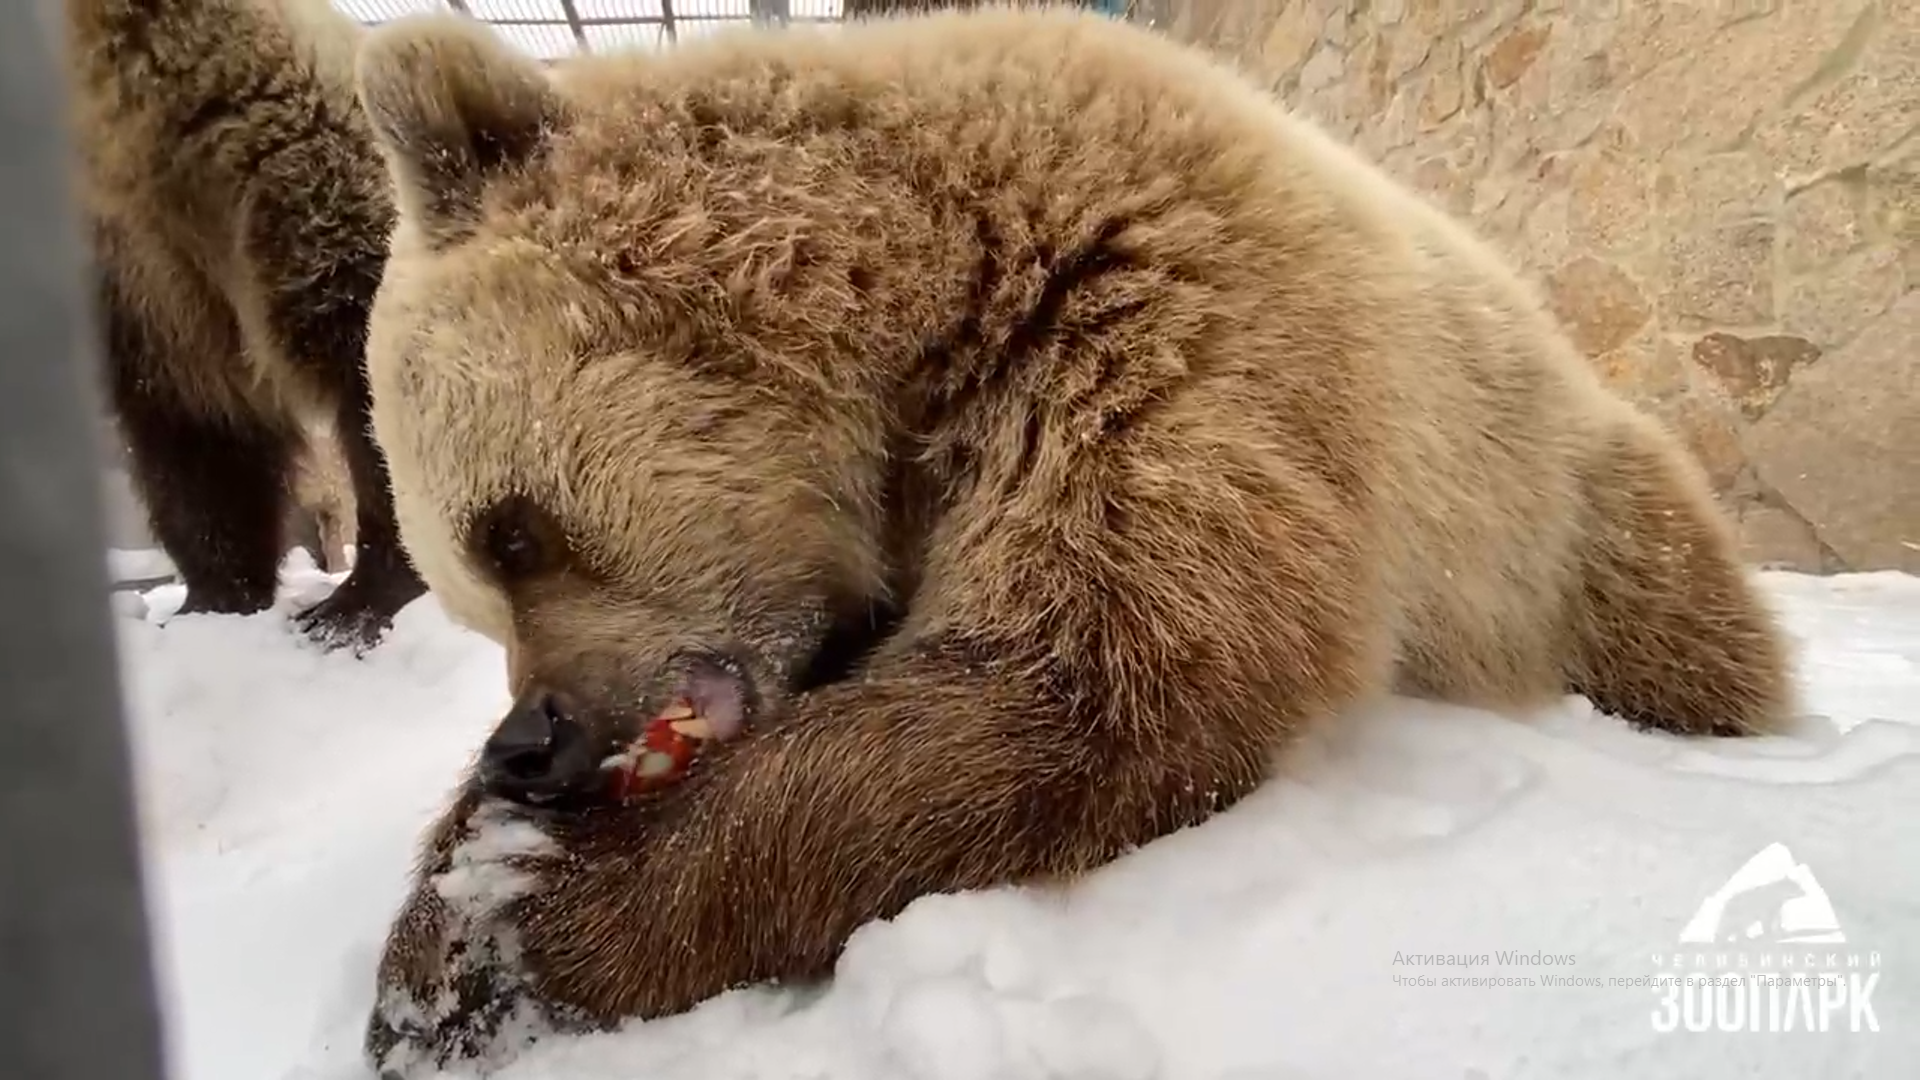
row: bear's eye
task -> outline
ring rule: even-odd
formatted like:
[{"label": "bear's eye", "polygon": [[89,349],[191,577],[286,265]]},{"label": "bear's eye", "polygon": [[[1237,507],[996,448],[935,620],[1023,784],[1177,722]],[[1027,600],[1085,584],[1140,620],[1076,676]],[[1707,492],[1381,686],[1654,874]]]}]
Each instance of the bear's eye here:
[{"label": "bear's eye", "polygon": [[551,515],[529,499],[515,495],[497,503],[479,516],[472,531],[478,556],[505,585],[526,580],[557,570],[566,559],[568,547],[565,534]]}]

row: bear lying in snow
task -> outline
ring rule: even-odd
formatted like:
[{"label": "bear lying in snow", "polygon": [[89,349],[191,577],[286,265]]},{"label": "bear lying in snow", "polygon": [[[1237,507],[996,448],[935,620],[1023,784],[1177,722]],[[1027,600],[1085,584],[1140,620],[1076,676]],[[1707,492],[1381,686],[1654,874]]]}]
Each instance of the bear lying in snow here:
[{"label": "bear lying in snow", "polygon": [[[1781,637],[1742,570],[1696,467],[1656,424],[1603,389],[1528,289],[1464,230],[1201,54],[1113,20],[1074,13],[992,11],[707,39],[665,53],[574,59],[548,72],[459,16],[412,18],[375,31],[360,57],[360,94],[396,180],[401,217],[370,329],[375,432],[388,454],[407,548],[450,613],[508,646],[516,703],[435,829],[386,948],[367,1048],[386,1070],[493,1055],[536,1026],[577,1030],[684,1010],[730,986],[828,975],[850,932],[929,893],[1071,877],[1236,803],[1298,728],[1390,690],[1514,710],[1578,691],[1626,721],[1682,734],[1745,734],[1777,724],[1790,698]],[[595,802],[597,771],[653,711],[681,697],[746,730],[709,744],[685,780],[629,803]]]}]

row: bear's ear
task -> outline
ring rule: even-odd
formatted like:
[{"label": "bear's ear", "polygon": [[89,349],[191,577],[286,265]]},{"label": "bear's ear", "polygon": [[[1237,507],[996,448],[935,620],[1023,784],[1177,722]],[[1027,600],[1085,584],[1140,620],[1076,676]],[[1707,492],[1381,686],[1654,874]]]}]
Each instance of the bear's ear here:
[{"label": "bear's ear", "polygon": [[463,16],[436,14],[404,17],[376,28],[363,40],[355,66],[359,98],[386,159],[405,213],[420,222],[429,240],[436,245],[458,238],[477,223],[483,185],[489,178],[532,157],[564,118],[564,103],[536,61],[518,53],[478,21]]}]

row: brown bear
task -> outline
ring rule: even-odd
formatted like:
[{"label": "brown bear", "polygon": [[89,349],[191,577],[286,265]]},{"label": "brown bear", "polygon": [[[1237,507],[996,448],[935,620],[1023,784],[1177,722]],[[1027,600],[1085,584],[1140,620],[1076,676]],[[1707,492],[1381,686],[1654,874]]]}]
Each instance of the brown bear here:
[{"label": "brown bear", "polygon": [[[536,1024],[578,1031],[686,1009],[731,986],[826,976],[852,931],[927,894],[1075,878],[1172,831],[1206,821],[1256,788],[1292,734],[1390,690],[1515,711],[1576,691],[1627,722],[1680,735],[1763,733],[1784,721],[1792,698],[1781,635],[1739,562],[1699,471],[1668,433],[1603,388],[1531,291],[1470,233],[1201,53],[1115,20],[1063,11],[979,10],[807,31],[738,32],[652,54],[581,57],[548,70],[457,15],[411,18],[375,30],[358,61],[361,97],[395,177],[400,218],[369,332],[375,429],[391,460],[401,528],[423,574],[455,617],[507,646],[514,701],[434,829],[382,960],[366,1049],[385,1072],[499,1054]],[[685,780],[629,802],[600,798],[601,770],[659,709],[684,697],[740,735],[707,744]]]},{"label": "brown bear", "polygon": [[79,195],[92,239],[111,403],[129,452],[130,472],[157,539],[181,572],[188,593],[182,612],[257,613],[274,603],[279,563],[293,541],[287,529],[309,425],[333,427],[349,470],[356,516],[356,562],[336,592],[298,616],[303,631],[330,645],[371,646],[424,586],[401,546],[382,458],[372,439],[364,361],[366,324],[394,215],[387,177],[353,87],[353,51],[364,31],[323,0],[67,0],[67,49],[79,158]]}]

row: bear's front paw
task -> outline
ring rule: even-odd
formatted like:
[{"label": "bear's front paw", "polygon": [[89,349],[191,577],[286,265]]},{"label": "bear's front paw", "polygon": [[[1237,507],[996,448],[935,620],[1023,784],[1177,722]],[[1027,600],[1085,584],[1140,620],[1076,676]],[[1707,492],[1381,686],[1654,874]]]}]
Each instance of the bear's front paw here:
[{"label": "bear's front paw", "polygon": [[541,1034],[580,1027],[578,1019],[538,998],[525,962],[516,915],[519,906],[544,888],[542,868],[561,855],[557,846],[541,827],[503,804],[484,802],[462,825],[463,836],[439,871],[422,878],[390,930],[380,968],[376,998],[363,1049],[381,1080],[401,1080],[435,1073],[455,1063],[485,1073],[505,1065]]},{"label": "bear's front paw", "polygon": [[365,1051],[382,1080],[407,1080],[436,1073],[458,1063],[489,1072],[511,1061],[540,1030],[550,1026],[519,973],[509,944],[498,935],[472,934],[446,942],[440,973],[425,989],[392,982],[381,987],[365,1036]]},{"label": "bear's front paw", "polygon": [[293,616],[299,632],[329,651],[346,647],[361,655],[376,647],[391,628],[397,613],[426,592],[425,584],[404,554],[390,544],[370,545],[358,544],[353,568],[329,596]]}]

